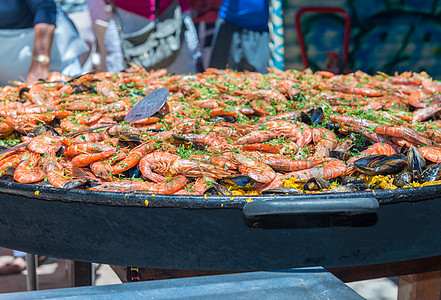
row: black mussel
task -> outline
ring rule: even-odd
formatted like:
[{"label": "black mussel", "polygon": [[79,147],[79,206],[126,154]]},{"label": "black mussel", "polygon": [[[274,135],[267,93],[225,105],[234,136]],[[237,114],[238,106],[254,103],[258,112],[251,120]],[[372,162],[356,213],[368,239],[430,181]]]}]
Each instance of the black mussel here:
[{"label": "black mussel", "polygon": [[304,123],[309,125],[313,125],[317,124],[323,119],[324,113],[323,109],[320,107],[309,110],[308,112],[301,112],[300,117],[299,116],[300,121]]},{"label": "black mussel", "polygon": [[291,100],[296,101],[301,101],[305,99],[304,95],[302,93],[299,93],[292,95]]},{"label": "black mussel", "polygon": [[163,129],[159,129],[151,128],[152,129],[148,129],[145,131],[155,132],[156,133],[165,131]]},{"label": "black mussel", "polygon": [[305,182],[304,187],[304,191],[317,191],[329,189],[329,187],[332,185],[327,180],[320,178],[312,178]]},{"label": "black mussel", "polygon": [[318,108],[310,109],[312,110],[308,111],[308,115],[309,115],[313,123],[313,124],[317,124],[322,120],[324,116],[324,112],[323,108],[319,107]]},{"label": "black mussel", "polygon": [[66,148],[63,144],[60,149],[56,152],[56,156],[60,157],[61,156],[62,156],[64,151]]},{"label": "black mussel", "polygon": [[206,146],[202,144],[195,142],[193,142],[188,138],[182,135],[174,134],[172,136],[175,142],[185,146],[186,147],[192,148],[198,150],[205,150]]},{"label": "black mussel", "polygon": [[344,192],[350,193],[355,192],[364,191],[370,188],[370,187],[363,184],[347,184],[349,185],[344,185],[331,189],[332,190],[323,191],[323,193],[346,193]]},{"label": "black mussel", "polygon": [[215,122],[215,123],[219,122],[223,122],[234,123],[236,122],[236,118],[232,116],[221,116],[217,117],[209,119],[210,122]]},{"label": "black mussel", "polygon": [[353,176],[344,176],[343,178],[342,176],[341,183],[342,185],[359,184],[361,185],[366,184],[366,181],[360,178]]},{"label": "black mussel", "polygon": [[340,125],[337,123],[326,123],[325,126],[325,128],[334,132],[335,134],[339,134]]},{"label": "black mussel", "polygon": [[409,186],[414,180],[414,177],[411,171],[405,171],[395,176],[393,183],[394,185],[401,188],[405,186]]},{"label": "black mussel", "polygon": [[422,154],[421,153],[416,147],[412,146],[411,146],[407,152],[407,161],[409,166],[408,167],[408,171],[412,173],[413,175],[413,179],[417,181],[421,181],[421,175],[423,171],[426,167],[426,161]]},{"label": "black mussel", "polygon": [[76,178],[78,179],[73,179],[69,181],[64,184],[63,188],[70,189],[82,187],[86,186],[89,182],[90,181],[84,178]]},{"label": "black mussel", "polygon": [[372,155],[361,158],[355,161],[354,165],[359,172],[369,175],[391,175],[400,173],[406,170],[408,166],[407,162],[401,154],[395,154],[390,156],[384,155]]},{"label": "black mussel", "polygon": [[133,178],[139,178],[143,175],[142,174],[139,169],[136,166],[126,171],[128,176],[128,177]]},{"label": "black mussel", "polygon": [[248,176],[244,175],[236,175],[238,176],[226,177],[221,179],[220,182],[223,184],[229,184],[233,186],[241,187],[245,187],[254,183],[254,180]]},{"label": "black mussel", "polygon": [[351,150],[356,150],[360,151],[360,152],[365,150],[371,146],[372,144],[373,146],[373,142],[368,139],[365,135],[361,134],[356,134],[352,133],[351,136],[352,138],[353,136],[353,145],[351,148]]},{"label": "black mussel", "polygon": [[119,135],[118,135],[121,140],[127,142],[143,142],[146,141],[142,139],[136,135],[131,134],[127,133],[119,133]]},{"label": "black mussel", "polygon": [[276,188],[272,188],[268,189],[262,191],[262,194],[287,194],[290,195],[299,194],[303,193],[299,190],[294,188],[286,187],[280,187]]},{"label": "black mussel", "polygon": [[25,101],[30,101],[29,94],[30,88],[26,87],[22,87],[19,91],[19,99],[24,102]]},{"label": "black mussel", "polygon": [[351,158],[351,154],[347,152],[340,151],[336,151],[334,150],[330,152],[329,156],[333,158],[336,158],[340,160],[345,162]]},{"label": "black mussel", "polygon": [[405,143],[400,149],[399,153],[400,153],[406,156],[408,155],[410,149]]},{"label": "black mussel", "polygon": [[0,180],[9,182],[13,182],[14,181],[13,176],[14,176],[15,168],[14,168],[11,167],[4,171],[3,175],[0,176]]},{"label": "black mussel", "polygon": [[60,135],[52,126],[46,125],[39,125],[34,128],[30,134],[30,136],[38,136],[45,133],[49,131],[54,135],[58,136]]},{"label": "black mussel", "polygon": [[438,180],[441,176],[441,163],[437,163],[439,164],[434,164],[430,165],[425,169],[421,175],[421,181],[424,182],[434,181]]},{"label": "black mussel", "polygon": [[210,187],[204,192],[204,194],[213,195],[219,195],[217,194],[225,195],[229,196],[232,195],[231,191],[222,185],[214,182],[212,182]]}]

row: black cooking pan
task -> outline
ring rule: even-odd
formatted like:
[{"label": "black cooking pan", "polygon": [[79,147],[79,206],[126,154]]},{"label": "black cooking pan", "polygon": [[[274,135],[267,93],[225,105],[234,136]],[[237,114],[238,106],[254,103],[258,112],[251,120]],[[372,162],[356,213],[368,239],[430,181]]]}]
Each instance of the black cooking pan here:
[{"label": "black cooking pan", "polygon": [[441,255],[441,195],[441,186],[391,190],[368,191],[356,193],[296,195],[287,196],[233,197],[215,196],[205,199],[201,196],[175,196],[134,193],[128,194],[78,190],[69,190],[13,183],[0,182],[0,246],[67,259],[122,265],[168,269],[238,271],[266,270],[319,265],[326,268],[394,262]]}]

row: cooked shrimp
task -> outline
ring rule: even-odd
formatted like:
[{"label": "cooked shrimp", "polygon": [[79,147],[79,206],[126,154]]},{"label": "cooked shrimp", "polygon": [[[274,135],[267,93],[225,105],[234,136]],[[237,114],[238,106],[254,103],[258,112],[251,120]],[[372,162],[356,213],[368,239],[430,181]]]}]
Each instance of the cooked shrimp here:
[{"label": "cooked shrimp", "polygon": [[53,136],[51,132],[48,131],[48,132],[36,137],[29,141],[27,148],[33,152],[41,154],[50,153],[54,153],[61,149],[62,145],[61,140],[62,138],[58,136]]},{"label": "cooked shrimp", "polygon": [[134,167],[138,164],[142,157],[143,157],[149,153],[153,152],[155,149],[153,145],[155,143],[151,141],[148,141],[132,149],[125,159],[122,160],[113,166],[112,171],[113,174],[118,174],[128,170]]},{"label": "cooked shrimp", "polygon": [[42,159],[42,164],[43,170],[46,174],[48,182],[54,186],[54,187],[63,188],[64,186],[69,180],[64,174],[64,167],[60,166],[58,162],[54,152],[49,152],[49,154]]},{"label": "cooked shrimp", "polygon": [[94,187],[90,190],[106,191],[121,192],[131,192],[139,190],[149,191],[154,193],[163,194],[172,194],[184,187],[188,180],[185,176],[179,175],[177,176],[162,182],[158,183],[145,182],[136,180],[126,180],[111,182],[107,182]]},{"label": "cooked shrimp", "polygon": [[328,157],[331,150],[332,152],[336,146],[337,142],[337,138],[335,134],[327,129],[323,128],[314,128],[313,131],[313,139],[314,143],[316,146],[313,158],[314,159],[322,157]]},{"label": "cooked shrimp", "polygon": [[249,133],[236,140],[231,144],[236,145],[240,145],[249,144],[260,143],[268,141],[273,139],[276,138],[276,134],[272,132],[266,131],[253,131]]},{"label": "cooked shrimp", "polygon": [[45,175],[44,171],[39,164],[40,162],[40,155],[32,152],[28,152],[27,154],[22,157],[23,160],[16,168],[13,176],[14,180],[20,183],[33,183],[38,182],[44,179]]},{"label": "cooked shrimp", "polygon": [[2,175],[10,168],[16,168],[21,162],[24,156],[30,154],[27,152],[20,152],[4,158],[0,161],[0,175]]},{"label": "cooked shrimp", "polygon": [[262,154],[262,159],[261,161],[267,164],[272,167],[275,171],[288,172],[296,171],[311,168],[316,165],[322,161],[321,159],[311,160],[296,160],[289,157],[283,155],[271,154]]},{"label": "cooked shrimp", "polygon": [[372,89],[363,87],[364,88],[359,88],[351,86],[336,85],[332,87],[333,90],[342,92],[344,93],[361,95],[362,96],[375,97],[379,97],[383,96],[383,93],[377,90]]},{"label": "cooked shrimp", "polygon": [[116,152],[115,148],[104,144],[91,142],[86,142],[84,143],[72,145],[64,149],[63,153],[66,157],[71,158],[74,165],[78,167],[84,167],[89,165],[90,163],[107,158],[111,156]]},{"label": "cooked shrimp", "polygon": [[159,151],[155,151],[155,152],[148,154],[141,159],[139,163],[138,167],[142,174],[149,179],[155,182],[161,182],[166,180],[166,177],[163,176],[152,171],[154,170],[160,173],[164,174],[168,172],[171,166],[180,156],[172,154],[165,152]]},{"label": "cooked shrimp", "polygon": [[248,176],[254,180],[261,183],[270,183],[275,178],[276,174],[272,168],[265,164],[252,159],[244,155],[231,152],[230,154],[230,158],[232,162],[238,165],[239,172],[243,174]]},{"label": "cooked shrimp", "polygon": [[417,149],[420,151],[424,158],[435,163],[440,163],[441,161],[441,148],[437,147],[421,147]]},{"label": "cooked shrimp", "polygon": [[291,122],[280,120],[269,122],[265,124],[266,129],[273,131],[278,135],[282,137],[291,138],[293,137],[296,138],[296,142],[300,149],[301,148],[310,143],[312,139],[312,129],[305,124],[298,122],[293,121]]},{"label": "cooked shrimp", "polygon": [[334,158],[326,158],[324,163],[320,165],[307,169],[299,171],[291,172],[284,175],[284,178],[288,179],[293,177],[297,179],[297,180],[301,182],[305,182],[312,178],[322,178],[326,180],[332,179],[340,176],[345,173],[347,168],[344,162]]}]

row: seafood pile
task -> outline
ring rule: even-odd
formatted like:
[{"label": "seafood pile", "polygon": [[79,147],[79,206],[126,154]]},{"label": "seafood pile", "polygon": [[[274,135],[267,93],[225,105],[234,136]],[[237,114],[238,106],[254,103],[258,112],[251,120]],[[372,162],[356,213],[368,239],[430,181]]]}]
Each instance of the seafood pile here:
[{"label": "seafood pile", "polygon": [[[272,70],[267,74],[210,69],[204,73],[187,75],[167,75],[166,70],[146,71],[135,65],[123,72],[86,74],[73,79],[54,72],[44,81],[33,84],[17,83],[0,89],[0,176],[0,180],[57,187],[119,192],[145,191],[152,193],[183,195],[257,195],[266,193],[291,194],[306,192],[348,192],[372,189],[389,189],[436,184],[441,174],[441,85],[427,74],[408,72],[391,76],[380,72],[372,76],[360,71],[342,76],[323,71],[284,71]],[[171,91],[167,101],[157,113],[129,124],[123,121],[130,109],[149,92],[164,87]]]}]

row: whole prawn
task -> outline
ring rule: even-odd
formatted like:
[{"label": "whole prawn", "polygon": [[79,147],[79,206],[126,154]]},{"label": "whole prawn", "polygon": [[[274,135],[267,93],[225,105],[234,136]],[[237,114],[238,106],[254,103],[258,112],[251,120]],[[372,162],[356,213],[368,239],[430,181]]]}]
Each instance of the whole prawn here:
[{"label": "whole prawn", "polygon": [[272,168],[265,164],[244,155],[232,152],[231,151],[230,156],[231,161],[237,165],[239,172],[243,174],[248,176],[254,180],[261,183],[269,183],[275,179],[276,173]]},{"label": "whole prawn", "polygon": [[40,165],[40,160],[41,158],[39,154],[29,152],[23,156],[22,159],[23,160],[16,168],[13,176],[14,180],[20,183],[33,183],[41,181],[45,178],[45,174],[43,170]]},{"label": "whole prawn", "polygon": [[347,168],[344,162],[334,158],[326,158],[324,163],[320,165],[307,169],[299,171],[291,172],[284,175],[284,178],[287,179],[292,178],[292,177],[301,182],[305,182],[312,178],[322,178],[328,180],[338,177],[346,173]]}]

